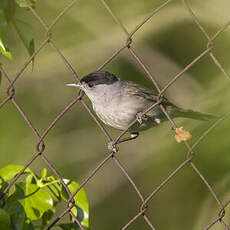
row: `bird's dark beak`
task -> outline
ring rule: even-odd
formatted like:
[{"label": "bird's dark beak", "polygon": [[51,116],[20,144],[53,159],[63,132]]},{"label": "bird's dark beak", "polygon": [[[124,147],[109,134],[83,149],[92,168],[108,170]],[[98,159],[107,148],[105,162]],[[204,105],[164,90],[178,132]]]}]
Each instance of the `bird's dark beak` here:
[{"label": "bird's dark beak", "polygon": [[83,86],[79,83],[72,83],[70,84],[66,84],[66,86],[70,86],[80,88]]}]

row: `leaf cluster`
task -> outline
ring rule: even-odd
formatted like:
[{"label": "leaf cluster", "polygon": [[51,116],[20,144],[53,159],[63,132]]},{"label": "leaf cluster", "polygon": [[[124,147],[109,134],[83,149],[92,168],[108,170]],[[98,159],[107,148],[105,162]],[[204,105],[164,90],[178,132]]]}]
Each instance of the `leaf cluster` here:
[{"label": "leaf cluster", "polygon": [[[48,226],[55,212],[55,208],[61,201],[66,201],[70,198],[66,190],[63,185],[57,177],[52,175],[48,176],[46,167],[43,169],[40,176],[37,175],[28,168],[23,173],[23,180],[17,181],[10,190],[9,193],[5,194],[0,204],[0,229],[9,230],[32,230],[37,228],[41,230]],[[89,205],[85,190],[82,187],[74,197],[74,205],[71,210],[83,226],[88,230],[89,224]],[[4,190],[7,186],[9,181],[13,179],[24,167],[21,165],[8,165],[0,169],[0,192],[2,195]],[[58,224],[59,228],[66,230],[79,229],[79,228],[72,217],[70,217],[70,222],[66,223]],[[77,182],[67,179],[62,179],[68,188],[72,195],[80,185]]]}]

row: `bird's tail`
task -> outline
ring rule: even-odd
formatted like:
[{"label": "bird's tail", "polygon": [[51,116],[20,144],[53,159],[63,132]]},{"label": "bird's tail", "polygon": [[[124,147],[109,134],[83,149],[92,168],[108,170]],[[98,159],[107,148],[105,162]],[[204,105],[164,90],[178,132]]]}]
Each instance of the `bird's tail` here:
[{"label": "bird's tail", "polygon": [[182,117],[189,118],[197,120],[209,121],[209,120],[217,118],[214,115],[198,112],[191,110],[185,110],[178,108],[175,112],[175,117]]}]

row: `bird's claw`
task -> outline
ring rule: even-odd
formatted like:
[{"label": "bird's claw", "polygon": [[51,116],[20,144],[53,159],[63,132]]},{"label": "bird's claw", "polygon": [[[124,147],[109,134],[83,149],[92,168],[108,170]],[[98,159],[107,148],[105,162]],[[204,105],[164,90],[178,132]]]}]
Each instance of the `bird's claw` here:
[{"label": "bird's claw", "polygon": [[116,145],[116,143],[115,145],[113,141],[112,141],[108,143],[108,149],[114,153],[118,152],[119,149]]},{"label": "bird's claw", "polygon": [[147,116],[141,112],[138,112],[136,115],[137,122],[138,121],[141,125],[143,122],[143,120],[147,120]]}]

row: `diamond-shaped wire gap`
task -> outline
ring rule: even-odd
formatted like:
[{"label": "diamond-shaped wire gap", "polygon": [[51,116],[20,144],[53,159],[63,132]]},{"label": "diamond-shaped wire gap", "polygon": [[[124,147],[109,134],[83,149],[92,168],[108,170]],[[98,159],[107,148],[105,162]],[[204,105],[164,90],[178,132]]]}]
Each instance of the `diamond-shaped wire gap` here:
[{"label": "diamond-shaped wire gap", "polygon": [[[107,64],[122,51],[122,50],[130,45],[132,41],[130,39],[134,33],[135,34],[151,17],[165,6],[171,1],[169,0],[164,3],[159,7],[157,8],[148,16],[140,23],[134,28],[128,36],[128,38],[126,44],[119,49],[107,60],[97,69],[99,70],[101,69]],[[112,13],[112,12],[107,4],[103,1],[102,2],[107,9],[108,11]],[[120,26],[121,25],[124,29],[126,31],[125,27],[120,23],[119,22],[116,16],[114,15],[115,22],[116,20]],[[126,35],[128,34],[125,31]]]},{"label": "diamond-shaped wire gap", "polygon": [[[163,31],[159,34],[153,37],[154,42],[149,42],[148,39],[146,45],[145,49],[147,50],[149,45],[151,47],[150,50],[152,50],[154,56],[154,49],[156,49],[170,56],[170,52],[171,52],[171,56],[173,56],[173,58],[171,62],[177,63],[178,62],[183,65],[187,66],[187,68],[189,68],[191,64],[192,66],[191,60],[196,61],[198,61],[193,59],[196,57],[199,59],[200,54],[204,49],[204,53],[200,56],[207,54],[208,52],[206,48],[206,43],[204,42],[198,46],[196,52],[192,51],[193,53],[194,58],[189,58],[189,60],[185,62],[183,59],[186,57],[186,53],[182,53],[186,51],[186,47],[190,49],[191,45],[186,46],[178,52],[177,53],[178,48],[175,47],[175,42],[179,44],[178,41],[172,42],[174,41],[173,37],[178,36],[179,33],[174,31],[175,29],[180,31],[180,27],[176,26],[178,27],[171,27],[170,30],[172,32],[167,32],[167,34],[163,33],[165,32]],[[144,64],[149,63],[150,66],[151,65],[150,58],[150,56],[146,55],[146,58],[143,59]],[[141,50],[141,48],[137,49],[135,47],[135,50]],[[140,51],[136,51],[140,56]],[[181,39],[184,35],[182,33]],[[193,39],[189,41],[193,42]],[[150,68],[154,69],[154,66]],[[168,47],[168,50],[165,49]],[[196,27],[193,28],[196,29]],[[143,50],[142,53],[144,53]],[[166,39],[169,38],[171,39]],[[177,56],[176,58],[174,57]]]},{"label": "diamond-shaped wire gap", "polygon": [[164,187],[167,185],[170,180],[172,180],[173,177],[179,172],[187,165],[188,165],[191,160],[191,158],[188,158],[188,159],[184,161],[174,170],[173,171],[173,172],[169,174],[169,176],[164,179],[150,194],[146,197],[144,203],[142,204],[142,208],[143,207],[148,204],[148,203],[153,197],[156,194]]},{"label": "diamond-shaped wire gap", "polygon": [[[129,182],[135,190],[141,201],[144,202],[144,198],[141,192],[134,181],[129,175],[127,171],[123,165],[121,163],[115,155],[113,158],[114,161],[121,170],[124,175],[129,181]],[[146,222],[150,227],[151,229],[155,229],[153,225],[149,219],[146,215],[146,214],[143,213],[143,216]]]},{"label": "diamond-shaped wire gap", "polygon": [[175,174],[182,170],[188,164],[191,159],[188,159],[181,163],[171,174],[156,187],[150,195],[145,198],[145,202],[142,203],[140,210],[137,214],[137,215],[130,219],[129,223],[122,228],[122,230],[127,228],[134,220],[140,216],[142,216],[145,211],[146,208],[145,208],[148,203],[152,197],[156,195],[160,189],[167,185],[168,182],[174,178]]},{"label": "diamond-shaped wire gap", "polygon": [[[92,204],[92,211],[91,216],[94,216],[94,219],[98,220],[99,222],[103,223],[104,228],[108,228],[111,221],[110,220],[115,217],[117,220],[117,229],[121,224],[119,219],[122,219],[123,224],[126,219],[125,217],[129,215],[130,211],[135,213],[135,207],[139,208],[138,207],[138,203],[141,203],[136,192],[130,184],[126,183],[127,179],[120,170],[117,166],[111,159],[93,178],[93,179],[85,185],[85,189],[86,189]],[[106,220],[102,219],[101,221],[96,217],[107,208],[110,207],[110,214],[108,214]],[[117,200],[116,204],[110,205],[115,200]],[[112,212],[118,209],[117,208],[121,211],[118,212]],[[93,207],[95,205],[97,207]]]},{"label": "diamond-shaped wire gap", "polygon": [[[202,32],[207,39],[208,40],[207,47],[209,47],[213,46],[213,42],[219,34],[225,30],[230,24],[230,22],[229,22],[221,27],[214,35],[215,36],[210,37],[208,33],[206,31],[202,25],[199,20],[193,12],[191,8],[188,4],[186,0],[182,0],[182,1],[187,9],[190,15],[192,16],[193,20]],[[212,58],[214,62],[217,66],[222,72],[223,74],[229,78],[230,78],[229,74],[226,72],[218,60],[214,55],[211,49],[209,54],[211,58]]]},{"label": "diamond-shaped wire gap", "polygon": [[[48,126],[51,122],[56,116],[64,107],[64,105],[71,101],[73,99],[67,97],[67,93],[70,92],[70,88],[65,86],[66,83],[69,83],[69,80],[63,81],[65,76],[67,77],[66,69],[61,68],[62,64],[64,66],[58,56],[52,55],[52,59],[59,67],[55,67],[52,62],[50,64],[46,64],[42,60],[47,61],[44,56],[43,50],[37,57],[38,62],[34,68],[34,72],[25,72],[24,78],[27,80],[23,82],[18,82],[17,87],[17,100],[19,103],[23,101],[24,103],[24,108],[25,112],[29,114],[36,126],[42,129]],[[53,51],[48,45],[44,52],[46,53],[47,49]]]},{"label": "diamond-shaped wire gap", "polygon": [[[171,23],[166,27],[160,27],[159,31],[156,29],[154,30],[159,32],[157,33],[147,34],[145,39],[146,43],[152,50],[156,50],[167,56],[172,59],[172,61],[179,65],[184,66],[188,65],[195,57],[199,56],[204,49],[206,49],[206,39],[200,31],[196,24],[192,22],[191,17],[185,20],[181,20]],[[195,67],[191,68],[189,72],[193,74],[194,78],[195,78],[199,81],[204,81],[205,76],[208,75],[210,81],[210,76],[212,77],[217,71],[215,67],[212,65],[212,61],[207,58],[200,60]],[[216,31],[216,28],[212,28],[213,31]],[[147,62],[149,62],[150,57],[148,57]],[[169,75],[174,75],[173,72]],[[140,54],[140,52],[137,53]]]}]

